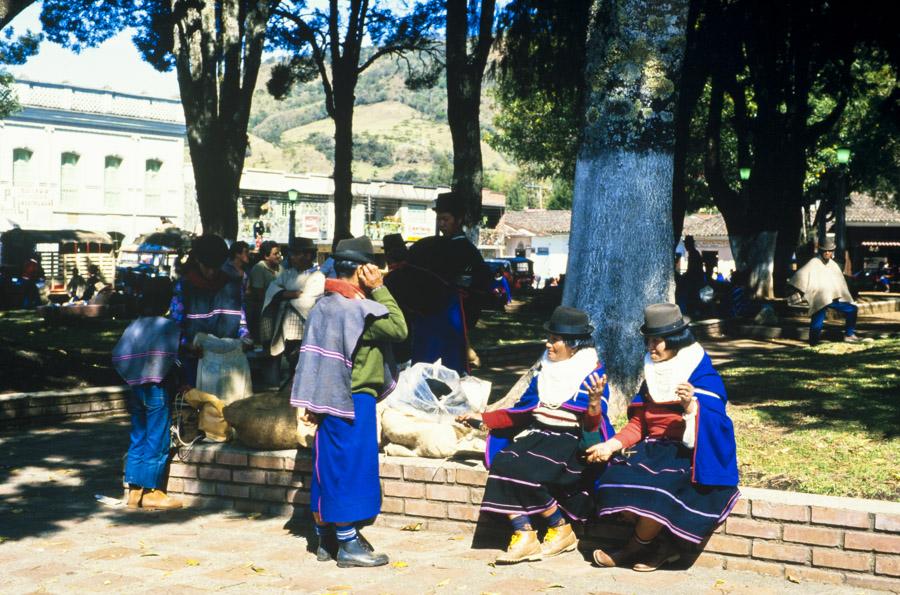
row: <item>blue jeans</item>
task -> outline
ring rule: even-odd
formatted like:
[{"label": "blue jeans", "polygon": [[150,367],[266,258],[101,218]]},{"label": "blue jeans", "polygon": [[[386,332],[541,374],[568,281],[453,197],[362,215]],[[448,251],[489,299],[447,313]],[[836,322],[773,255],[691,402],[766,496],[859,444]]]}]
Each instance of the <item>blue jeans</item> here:
[{"label": "blue jeans", "polygon": [[165,388],[159,384],[148,383],[134,386],[128,397],[128,407],[131,414],[132,424],[129,447],[125,471],[125,482],[145,488],[163,488],[164,475],[170,448],[170,429],[171,409],[169,396]]},{"label": "blue jeans", "polygon": [[855,335],[855,329],[857,317],[858,307],[852,304],[835,300],[812,315],[810,325],[809,338],[810,342],[818,342],[823,328],[827,308],[831,308],[846,315],[845,333],[847,337]]}]

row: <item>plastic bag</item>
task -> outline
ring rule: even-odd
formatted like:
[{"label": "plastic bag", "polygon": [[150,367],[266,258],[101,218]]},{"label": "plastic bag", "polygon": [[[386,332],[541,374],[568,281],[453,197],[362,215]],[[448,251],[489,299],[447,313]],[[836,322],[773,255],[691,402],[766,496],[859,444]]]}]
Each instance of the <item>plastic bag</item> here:
[{"label": "plastic bag", "polygon": [[468,397],[463,389],[457,372],[441,365],[440,360],[432,364],[420,362],[403,371],[399,377],[397,386],[389,398],[388,406],[407,409],[416,414],[435,420],[451,420],[461,414],[472,410]]}]

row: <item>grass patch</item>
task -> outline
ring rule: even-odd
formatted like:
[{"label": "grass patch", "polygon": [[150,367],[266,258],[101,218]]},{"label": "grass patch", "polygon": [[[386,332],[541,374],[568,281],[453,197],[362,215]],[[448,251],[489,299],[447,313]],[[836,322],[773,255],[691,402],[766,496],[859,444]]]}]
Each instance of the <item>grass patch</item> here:
[{"label": "grass patch", "polygon": [[729,394],[730,414],[735,423],[743,484],[822,494],[900,500],[900,470],[896,463],[900,456],[900,378],[896,363],[900,358],[900,339],[885,339],[862,345],[831,343],[812,349],[781,348],[753,354],[720,368]]}]

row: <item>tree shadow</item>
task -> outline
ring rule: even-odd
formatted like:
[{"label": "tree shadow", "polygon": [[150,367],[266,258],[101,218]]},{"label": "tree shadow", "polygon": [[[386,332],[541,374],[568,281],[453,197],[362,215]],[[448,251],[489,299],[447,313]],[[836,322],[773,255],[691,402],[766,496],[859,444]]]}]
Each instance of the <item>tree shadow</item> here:
[{"label": "tree shadow", "polygon": [[900,380],[895,367],[900,355],[900,342],[879,341],[858,350],[841,353],[841,344],[829,345],[833,352],[802,349],[768,350],[762,353],[748,353],[719,366],[732,404],[749,405],[766,417],[768,422],[790,431],[822,429],[857,426],[872,434],[888,439],[900,436],[900,426],[895,422],[900,416]]},{"label": "tree shadow", "polygon": [[97,515],[116,525],[157,525],[164,523],[176,525],[188,519],[227,509],[226,502],[172,511],[145,511],[109,506],[97,500],[94,495],[103,495],[117,500],[123,497],[123,458],[129,443],[130,419],[123,416],[68,421],[49,428],[34,428],[0,431],[0,535],[9,541],[49,535]]}]

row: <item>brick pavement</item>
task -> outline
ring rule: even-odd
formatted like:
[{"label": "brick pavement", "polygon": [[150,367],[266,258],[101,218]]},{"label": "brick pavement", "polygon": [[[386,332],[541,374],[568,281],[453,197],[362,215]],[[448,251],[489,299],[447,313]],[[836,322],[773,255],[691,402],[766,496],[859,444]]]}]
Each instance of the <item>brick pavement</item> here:
[{"label": "brick pavement", "polygon": [[284,528],[289,519],[206,509],[163,513],[133,512],[100,504],[93,494],[120,495],[121,455],[127,442],[128,420],[119,417],[76,420],[52,428],[0,433],[0,589],[0,593],[168,592],[301,593],[523,593],[544,592],[596,593],[668,592],[672,595],[706,593],[782,593],[825,594],[847,592],[847,587],[809,582],[821,579],[813,574],[792,577],[798,584],[761,574],[701,567],[644,574],[619,569],[599,571],[574,553],[540,563],[510,567],[491,567],[496,550],[473,547],[470,535],[373,527],[364,531],[377,547],[391,554],[393,565],[377,569],[339,569],[332,563],[319,563],[306,551],[307,541]]}]

